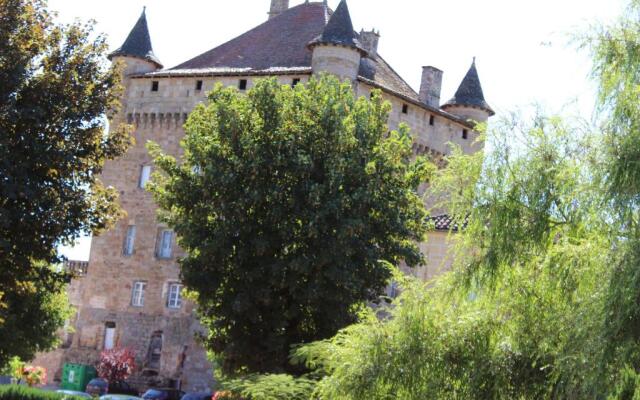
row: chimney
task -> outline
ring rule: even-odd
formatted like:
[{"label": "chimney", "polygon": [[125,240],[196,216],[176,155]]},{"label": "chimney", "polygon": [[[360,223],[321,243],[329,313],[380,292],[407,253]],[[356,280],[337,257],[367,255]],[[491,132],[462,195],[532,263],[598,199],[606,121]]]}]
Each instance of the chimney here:
[{"label": "chimney", "polygon": [[443,74],[443,71],[431,66],[425,66],[423,69],[419,95],[420,101],[434,108],[439,108],[440,104],[440,98]]},{"label": "chimney", "polygon": [[269,19],[271,19],[279,15],[285,11],[288,10],[289,6],[289,0],[271,0],[271,5],[270,10],[268,14],[269,15]]},{"label": "chimney", "polygon": [[359,37],[359,40],[363,48],[368,52],[370,57],[373,58],[377,55],[378,44],[380,37],[380,33],[372,29],[371,31],[367,31],[361,30]]}]

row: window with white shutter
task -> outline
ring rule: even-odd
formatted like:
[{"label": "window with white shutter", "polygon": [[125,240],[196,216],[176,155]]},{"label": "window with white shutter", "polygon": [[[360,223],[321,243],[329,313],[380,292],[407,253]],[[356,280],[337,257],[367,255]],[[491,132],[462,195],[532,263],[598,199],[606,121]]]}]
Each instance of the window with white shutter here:
[{"label": "window with white shutter", "polygon": [[157,253],[158,258],[162,258],[167,259],[172,257],[173,237],[173,231],[169,230],[161,230],[160,232]]},{"label": "window with white shutter", "polygon": [[167,302],[167,307],[177,309],[181,307],[182,303],[182,299],[181,295],[182,285],[180,284],[170,284],[169,287]]},{"label": "window with white shutter", "polygon": [[113,322],[107,322],[105,325],[104,346],[104,350],[110,350],[114,348],[115,346],[115,338],[116,324]]},{"label": "window with white shutter", "polygon": [[142,282],[138,281],[139,282],[134,282],[132,294],[132,298],[131,305],[135,307],[143,307],[144,305],[145,292],[146,286],[146,282]]},{"label": "window with white shutter", "polygon": [[139,188],[140,188],[144,189],[146,185],[150,179],[152,168],[151,166],[145,165],[141,167],[140,173],[139,184]]},{"label": "window with white shutter", "polygon": [[129,256],[133,255],[135,247],[136,226],[135,225],[132,225],[128,226],[123,248],[123,253],[125,256]]}]

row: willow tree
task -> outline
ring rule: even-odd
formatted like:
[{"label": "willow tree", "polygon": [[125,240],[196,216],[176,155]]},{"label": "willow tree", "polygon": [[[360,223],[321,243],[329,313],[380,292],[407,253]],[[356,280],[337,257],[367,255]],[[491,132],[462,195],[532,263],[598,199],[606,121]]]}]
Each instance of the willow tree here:
[{"label": "willow tree", "polygon": [[423,399],[475,398],[490,399],[586,399],[633,400],[640,398],[640,136],[640,1],[633,0],[623,17],[614,24],[594,28],[582,41],[593,57],[593,78],[599,86],[598,102],[601,124],[595,127],[571,119],[539,116],[530,121],[509,118],[492,125],[487,134],[489,153],[466,156],[455,150],[433,181],[431,189],[448,195],[446,205],[463,230],[456,237],[456,261],[453,271],[426,287],[410,280],[387,321],[371,318],[344,330],[333,339],[301,348],[297,355],[326,374],[317,387],[318,397],[354,400],[377,398]]},{"label": "willow tree", "polygon": [[209,95],[209,102],[196,108],[187,121],[181,161],[163,154],[157,146],[151,146],[162,175],[157,175],[152,190],[162,211],[160,217],[175,229],[187,257],[180,260],[182,281],[194,293],[202,323],[210,330],[205,342],[208,348],[221,355],[225,371],[273,372],[293,369],[287,361],[291,345],[330,337],[340,329],[356,321],[357,309],[361,303],[378,299],[392,275],[384,261],[417,265],[423,260],[417,245],[423,238],[429,221],[417,188],[431,170],[431,164],[421,158],[413,159],[412,140],[405,125],[389,133],[387,123],[390,106],[376,94],[373,99],[355,98],[351,86],[327,76],[293,88],[277,84],[275,80],[262,80],[245,95],[234,89],[218,87]]},{"label": "willow tree", "polygon": [[115,190],[103,187],[97,179],[105,160],[114,158],[125,151],[130,137],[124,128],[105,133],[104,115],[113,112],[117,104],[119,73],[104,67],[105,38],[90,39],[93,30],[89,24],[56,25],[43,0],[0,0],[0,124],[0,366],[13,355],[28,359],[36,352],[46,350],[55,343],[55,332],[63,324],[67,314],[64,297],[64,287],[70,276],[54,270],[51,266],[62,261],[56,250],[59,244],[70,242],[83,233],[98,232],[108,226],[118,215]]}]

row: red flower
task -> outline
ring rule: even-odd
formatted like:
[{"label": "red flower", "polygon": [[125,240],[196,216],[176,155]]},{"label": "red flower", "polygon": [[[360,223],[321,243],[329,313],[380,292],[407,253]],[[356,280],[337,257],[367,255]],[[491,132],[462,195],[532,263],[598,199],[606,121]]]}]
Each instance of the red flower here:
[{"label": "red flower", "polygon": [[98,376],[110,382],[117,382],[126,380],[134,371],[136,366],[135,361],[135,354],[131,349],[125,348],[115,348],[110,350],[106,350],[101,353],[100,360],[97,367]]}]

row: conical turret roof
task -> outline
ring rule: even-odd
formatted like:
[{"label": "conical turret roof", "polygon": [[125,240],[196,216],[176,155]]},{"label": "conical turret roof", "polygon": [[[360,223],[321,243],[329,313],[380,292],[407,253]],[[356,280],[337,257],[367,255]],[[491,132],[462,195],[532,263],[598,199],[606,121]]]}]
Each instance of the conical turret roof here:
[{"label": "conical turret roof", "polygon": [[122,46],[109,55],[109,60],[116,56],[127,56],[141,58],[156,64],[160,68],[164,67],[154,53],[151,42],[146,16],[146,9],[143,9],[143,12]]},{"label": "conical turret roof", "polygon": [[342,0],[331,16],[321,35],[312,41],[309,45],[313,46],[317,44],[323,43],[353,47],[364,53],[366,53],[357,38],[358,36],[354,29],[350,14],[346,0]]},{"label": "conical turret roof", "polygon": [[476,107],[482,109],[492,115],[496,114],[485,100],[483,93],[474,58],[473,62],[470,68],[452,99],[450,100],[442,106],[443,109],[454,106],[461,106]]}]

